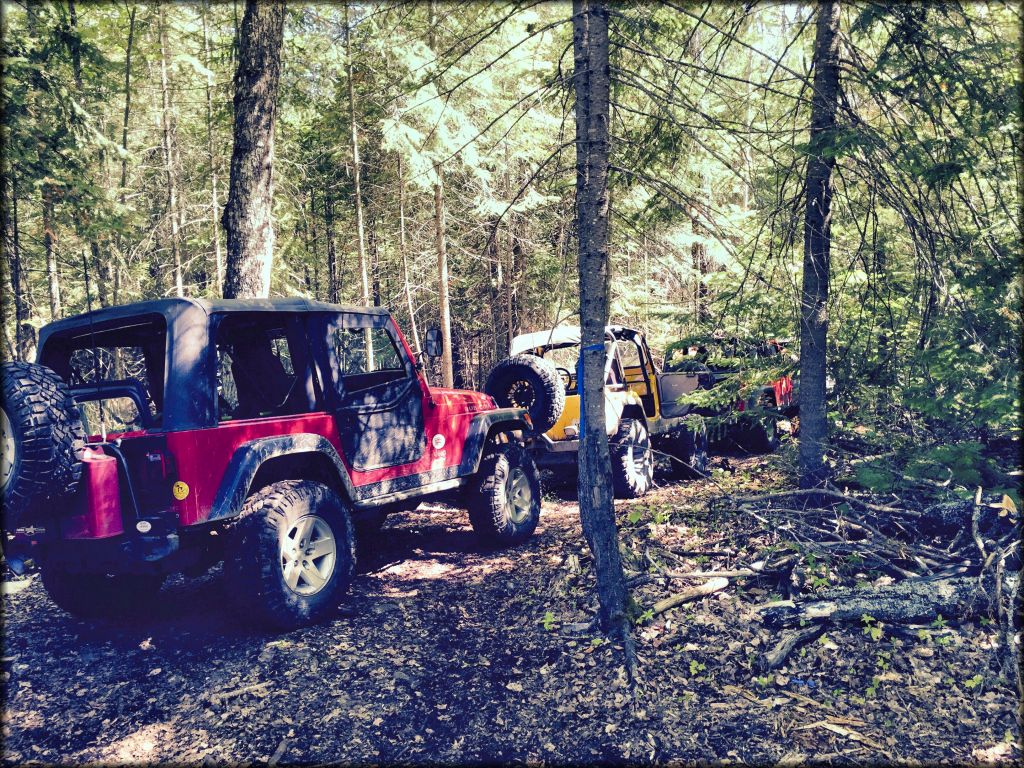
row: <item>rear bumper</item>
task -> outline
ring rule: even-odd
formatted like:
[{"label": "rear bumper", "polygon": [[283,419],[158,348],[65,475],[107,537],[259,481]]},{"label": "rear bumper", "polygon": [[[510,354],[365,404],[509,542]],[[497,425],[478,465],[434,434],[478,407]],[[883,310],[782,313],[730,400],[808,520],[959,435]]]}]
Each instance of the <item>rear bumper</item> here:
[{"label": "rear bumper", "polygon": [[204,550],[216,542],[216,538],[199,532],[155,531],[145,534],[135,532],[99,539],[80,539],[62,538],[41,529],[36,529],[30,534],[18,532],[5,544],[5,553],[10,559],[59,562],[62,568],[72,573],[91,573],[102,572],[119,574],[142,573],[173,573],[203,559]]},{"label": "rear bumper", "polygon": [[580,443],[579,439],[553,441],[546,435],[542,435],[532,443],[535,449],[534,456],[537,466],[542,469],[572,466],[576,464]]}]

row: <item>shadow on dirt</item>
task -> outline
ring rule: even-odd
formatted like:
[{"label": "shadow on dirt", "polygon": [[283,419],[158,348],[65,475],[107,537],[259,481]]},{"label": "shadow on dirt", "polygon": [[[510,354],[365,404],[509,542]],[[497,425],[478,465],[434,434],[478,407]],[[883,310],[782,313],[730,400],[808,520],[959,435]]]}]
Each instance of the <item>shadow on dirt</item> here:
[{"label": "shadow on dirt", "polygon": [[[74,618],[60,610],[44,597],[47,606],[46,631],[51,638],[63,637],[80,645],[111,644],[116,648],[136,647],[147,638],[150,643],[182,648],[202,648],[214,643],[222,647],[235,643],[246,643],[269,635],[266,628],[245,623],[230,609],[233,598],[220,564],[202,576],[190,578],[179,575],[169,577],[155,600],[132,616],[114,620],[87,620]],[[467,523],[457,529],[422,512],[393,514],[382,530],[358,545],[358,563],[355,579],[340,614],[349,615],[362,609],[372,586],[368,578],[403,563],[410,575],[420,573],[426,575],[449,566],[470,564],[488,570],[498,565],[504,551],[484,548]],[[417,568],[426,562],[431,568]],[[32,587],[43,593],[41,585]]]}]

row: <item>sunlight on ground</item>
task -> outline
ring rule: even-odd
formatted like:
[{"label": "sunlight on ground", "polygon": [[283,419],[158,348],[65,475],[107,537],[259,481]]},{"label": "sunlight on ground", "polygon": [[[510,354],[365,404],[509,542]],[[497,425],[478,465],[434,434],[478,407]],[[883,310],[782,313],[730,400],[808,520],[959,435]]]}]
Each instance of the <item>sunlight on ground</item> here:
[{"label": "sunlight on ground", "polygon": [[102,760],[114,764],[137,764],[154,760],[159,753],[165,751],[161,748],[176,742],[178,736],[174,727],[167,723],[156,723],[146,726],[111,744],[103,753]]},{"label": "sunlight on ground", "polygon": [[446,576],[456,570],[455,566],[448,564],[440,563],[435,560],[427,560],[425,561],[403,561],[395,564],[381,571],[382,574],[404,580],[436,579]]},{"label": "sunlight on ground", "polygon": [[409,560],[398,562],[381,570],[379,575],[403,581],[434,580],[448,578],[454,576],[471,576],[476,579],[482,574],[486,575],[494,572],[514,568],[514,563],[510,558],[502,556],[460,565],[440,562],[435,559]]}]

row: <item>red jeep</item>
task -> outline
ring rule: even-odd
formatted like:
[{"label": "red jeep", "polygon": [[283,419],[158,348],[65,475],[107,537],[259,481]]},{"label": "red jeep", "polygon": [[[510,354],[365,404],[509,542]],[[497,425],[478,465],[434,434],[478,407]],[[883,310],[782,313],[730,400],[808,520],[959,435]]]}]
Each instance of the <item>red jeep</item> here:
[{"label": "red jeep", "polygon": [[[754,452],[771,452],[778,447],[780,440],[780,419],[793,417],[799,413],[795,383],[788,370],[795,366],[795,357],[790,356],[783,341],[775,339],[755,340],[717,335],[687,337],[670,345],[665,352],[665,369],[671,371],[710,371],[714,383],[727,382],[746,368],[775,370],[766,383],[759,383],[754,390],[731,404],[735,417],[717,429],[716,441],[728,437],[742,447]],[[727,408],[704,410],[705,416],[721,415]]]},{"label": "red jeep", "polygon": [[[41,330],[37,364],[10,362],[3,365],[2,464],[5,546],[8,562],[17,569],[29,554],[40,566],[44,585],[57,605],[79,615],[103,615],[151,599],[169,572],[198,575],[222,559],[229,590],[240,612],[286,628],[325,618],[343,596],[353,576],[355,532],[379,525],[388,511],[414,507],[429,497],[461,497],[477,534],[496,546],[517,543],[533,534],[540,512],[539,474],[524,444],[532,425],[524,409],[497,408],[489,395],[430,386],[393,319],[382,309],[342,307],[298,299],[205,301],[166,299],[108,308],[52,323]],[[428,336],[428,355],[437,345],[436,328]]]}]

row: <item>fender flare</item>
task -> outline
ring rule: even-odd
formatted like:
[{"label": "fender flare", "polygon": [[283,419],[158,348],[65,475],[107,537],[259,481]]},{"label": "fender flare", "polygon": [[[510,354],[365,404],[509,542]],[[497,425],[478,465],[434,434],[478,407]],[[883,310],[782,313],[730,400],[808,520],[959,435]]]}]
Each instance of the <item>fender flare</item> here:
[{"label": "fender flare", "polygon": [[476,473],[481,462],[488,437],[496,433],[519,431],[526,433],[533,432],[525,417],[526,409],[516,408],[499,408],[476,415],[471,422],[465,439],[462,457],[459,467],[459,476],[468,476]]},{"label": "fender flare", "polygon": [[231,458],[216,496],[208,521],[224,520],[238,515],[249,493],[250,486],[260,468],[268,461],[282,456],[301,454],[316,454],[327,458],[333,465],[349,500],[357,498],[346,468],[334,446],[322,435],[310,433],[296,433],[252,440],[240,446]]}]

